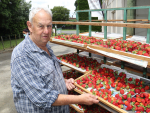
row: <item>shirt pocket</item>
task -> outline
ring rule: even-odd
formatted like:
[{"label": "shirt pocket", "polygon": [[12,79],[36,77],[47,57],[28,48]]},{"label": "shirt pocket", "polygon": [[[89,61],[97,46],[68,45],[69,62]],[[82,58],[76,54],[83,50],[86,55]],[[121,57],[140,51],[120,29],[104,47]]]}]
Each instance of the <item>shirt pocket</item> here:
[{"label": "shirt pocket", "polygon": [[54,68],[51,68],[47,69],[49,68],[46,68],[42,69],[41,73],[41,77],[45,83],[52,86],[54,83],[54,76],[55,78],[54,73]]}]

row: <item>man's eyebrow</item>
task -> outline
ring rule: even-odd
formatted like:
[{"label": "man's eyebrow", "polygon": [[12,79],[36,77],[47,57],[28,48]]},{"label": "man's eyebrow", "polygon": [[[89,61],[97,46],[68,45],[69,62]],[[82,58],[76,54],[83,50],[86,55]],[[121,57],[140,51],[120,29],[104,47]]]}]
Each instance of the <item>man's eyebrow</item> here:
[{"label": "man's eyebrow", "polygon": [[[42,23],[38,23],[38,24],[43,25]],[[47,24],[50,25],[52,25],[52,23]]]}]

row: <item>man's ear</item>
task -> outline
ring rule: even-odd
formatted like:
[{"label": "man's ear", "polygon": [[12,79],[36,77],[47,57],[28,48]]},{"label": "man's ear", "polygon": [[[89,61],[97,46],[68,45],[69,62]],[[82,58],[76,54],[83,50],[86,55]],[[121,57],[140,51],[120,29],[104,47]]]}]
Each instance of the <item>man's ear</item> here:
[{"label": "man's ear", "polygon": [[31,34],[32,32],[32,25],[30,21],[27,21],[27,25],[30,32]]}]

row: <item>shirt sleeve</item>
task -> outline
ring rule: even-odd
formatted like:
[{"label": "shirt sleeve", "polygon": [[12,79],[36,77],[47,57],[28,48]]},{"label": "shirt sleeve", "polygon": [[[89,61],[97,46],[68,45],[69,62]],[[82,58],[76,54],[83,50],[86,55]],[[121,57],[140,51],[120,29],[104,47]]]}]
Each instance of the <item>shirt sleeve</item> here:
[{"label": "shirt sleeve", "polygon": [[26,57],[19,57],[14,60],[11,65],[12,67],[12,74],[18,82],[20,86],[21,87],[22,87],[27,96],[30,100],[32,102],[33,102],[35,106],[41,107],[45,109],[50,109],[52,105],[56,100],[58,97],[58,91],[54,90],[53,91],[53,87],[48,88],[47,86],[48,86],[43,80],[40,76],[40,74],[38,69],[36,65],[36,63],[33,59],[28,57],[29,56],[24,56]]}]

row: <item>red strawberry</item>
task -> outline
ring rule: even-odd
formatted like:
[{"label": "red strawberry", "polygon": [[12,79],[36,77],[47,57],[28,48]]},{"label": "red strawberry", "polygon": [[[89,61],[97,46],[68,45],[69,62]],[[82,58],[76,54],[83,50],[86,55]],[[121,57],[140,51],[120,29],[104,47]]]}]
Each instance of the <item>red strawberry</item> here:
[{"label": "red strawberry", "polygon": [[147,108],[146,111],[148,113],[150,112],[150,108]]},{"label": "red strawberry", "polygon": [[141,107],[137,107],[137,111],[141,111],[144,112],[144,107],[140,106]]},{"label": "red strawberry", "polygon": [[119,94],[116,94],[115,97],[118,98],[120,97]]},{"label": "red strawberry", "polygon": [[125,101],[127,99],[127,95],[122,95],[122,97]]},{"label": "red strawberry", "polygon": [[125,101],[124,103],[127,107],[130,103],[128,101]]},{"label": "red strawberry", "polygon": [[145,86],[145,90],[149,90],[149,86]]},{"label": "red strawberry", "polygon": [[145,56],[149,56],[149,54],[147,53],[142,54]]},{"label": "red strawberry", "polygon": [[145,92],[146,93],[143,93],[145,98],[148,98],[149,96],[149,94]]},{"label": "red strawberry", "polygon": [[140,52],[139,50],[137,54],[142,55],[143,53],[144,52],[140,50]]},{"label": "red strawberry", "polygon": [[116,85],[116,83],[112,83],[111,86],[112,87],[114,88]]},{"label": "red strawberry", "polygon": [[131,98],[127,98],[127,100],[129,103],[133,100]]},{"label": "red strawberry", "polygon": [[133,106],[129,104],[126,109],[127,110],[131,110]]},{"label": "red strawberry", "polygon": [[141,99],[141,101],[144,105],[145,104],[145,100],[143,99]]},{"label": "red strawberry", "polygon": [[141,94],[139,93],[141,92],[140,89],[135,89],[135,93]]},{"label": "red strawberry", "polygon": [[119,91],[120,89],[120,87],[116,87],[116,90]]},{"label": "red strawberry", "polygon": [[128,81],[132,81],[132,78],[129,78]]},{"label": "red strawberry", "polygon": [[133,96],[131,100],[133,101],[131,102],[136,102],[136,98],[134,97]]},{"label": "red strawberry", "polygon": [[78,78],[77,83],[78,84],[80,84],[80,80]]},{"label": "red strawberry", "polygon": [[117,106],[120,108],[123,109],[123,105],[121,104]]},{"label": "red strawberry", "polygon": [[141,88],[141,92],[145,92],[145,89],[143,88]]},{"label": "red strawberry", "polygon": [[124,94],[124,90],[122,88],[120,91],[121,94]]},{"label": "red strawberry", "polygon": [[108,85],[106,85],[106,89],[110,89],[110,86]]}]

